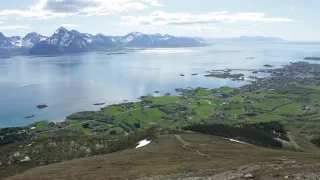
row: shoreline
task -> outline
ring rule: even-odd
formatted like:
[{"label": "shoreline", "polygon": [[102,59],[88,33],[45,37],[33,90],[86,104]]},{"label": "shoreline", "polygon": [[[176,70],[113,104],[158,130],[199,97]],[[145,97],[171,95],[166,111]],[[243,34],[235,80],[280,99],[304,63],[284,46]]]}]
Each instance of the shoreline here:
[{"label": "shoreline", "polygon": [[[258,71],[264,73],[268,73],[270,77],[271,72],[265,72],[263,71],[270,70],[274,70],[273,68],[263,69],[264,68],[250,69],[231,69],[227,68],[225,69],[218,69],[209,71],[205,71],[202,73],[196,73],[199,75],[204,77],[205,78],[228,79],[234,81],[247,82],[247,84],[246,85],[242,85],[238,87],[230,87],[237,89],[250,84],[254,81],[258,79],[263,79],[268,77],[251,78],[254,76],[250,76],[243,78],[245,79],[234,79],[230,77],[228,78],[224,78],[205,76],[211,73],[218,72],[223,72],[227,70],[236,71]],[[141,102],[144,97],[161,97],[165,96],[171,93],[161,93],[161,95],[159,96],[155,96],[148,94],[137,97],[137,101],[131,101],[123,100],[118,103],[99,106],[94,104],[92,105],[98,107],[98,110],[94,110],[92,111],[98,112],[107,107],[126,103],[137,103]],[[79,111],[73,112],[70,114],[66,116],[64,120],[44,120],[36,121],[27,125],[23,126],[6,126],[0,127],[0,129],[9,128],[21,128],[28,127],[32,126],[32,125],[40,122],[57,123],[62,123],[66,121],[68,116],[75,113],[82,112],[91,111],[93,110],[86,110],[84,111]],[[226,86],[220,86],[216,88],[199,87],[191,88],[192,87],[180,88],[175,88],[176,95],[172,95],[175,96],[180,97],[182,93],[181,92],[180,90],[186,89],[193,90],[198,88],[202,88],[210,90],[217,89],[218,89]],[[25,119],[25,116],[24,118],[21,119]]]},{"label": "shoreline", "polygon": [[[222,72],[227,70],[225,69],[216,69],[218,70],[205,71],[202,73],[197,73],[197,74],[202,76],[205,78],[230,79],[228,80],[236,81],[247,82],[247,84],[246,85],[242,85],[238,87],[230,87],[237,89],[250,84],[257,79],[262,79],[267,77],[253,78],[250,77],[252,76],[245,77],[245,79],[244,79],[221,78],[215,77],[205,76],[208,75],[208,72]],[[100,107],[96,106],[98,105],[92,105],[100,108],[97,110],[93,111],[98,112],[107,107],[126,103],[137,103],[141,102],[143,98],[148,97],[161,97],[165,96],[171,93],[160,93],[163,94],[159,96],[155,96],[148,94],[137,97],[137,101],[126,101],[124,100],[114,104],[103,105]],[[0,129],[7,128],[19,128],[28,127],[32,126],[32,125],[40,122],[57,123],[62,123],[66,121],[68,116],[75,113],[82,112],[91,111],[93,110],[84,110],[86,111],[81,111],[73,112],[70,114],[66,116],[64,120],[44,120],[36,121],[27,125],[23,126],[10,126],[0,127]],[[216,88],[198,87],[193,88],[189,87],[185,88],[175,88],[176,95],[173,95],[173,97],[178,96],[176,97],[181,97],[182,92],[180,90],[186,89],[193,90],[198,88],[202,88],[210,90],[217,89],[218,89],[226,86],[221,86]],[[227,68],[228,70],[235,71],[257,71],[262,72],[267,69],[264,69],[259,68],[257,69],[231,69]],[[273,68],[269,68],[266,70],[273,70]]]},{"label": "shoreline", "polygon": [[[289,63],[283,67],[277,68],[269,68],[267,69],[271,71],[268,76],[265,77],[255,78],[251,80],[238,80],[241,81],[245,81],[248,83],[247,84],[239,86],[240,87],[234,88],[238,91],[239,89],[244,91],[250,87],[254,86],[255,85],[259,82],[263,81],[270,78],[274,72],[276,72],[282,69],[287,66],[294,64],[294,63]],[[142,101],[143,97],[152,97],[159,98],[164,97],[164,96],[169,93],[163,93],[163,95],[159,96],[153,96],[149,94],[142,96],[139,97],[137,101],[127,102],[129,101],[119,101],[119,103],[106,105],[107,106],[100,107],[96,110],[93,112],[99,112],[109,107],[110,106],[115,106],[123,104],[132,103],[139,103]],[[68,116],[63,120],[52,120],[36,121],[27,125],[23,126],[9,126],[1,127],[0,129],[7,128],[20,128],[29,127],[35,124],[40,122],[57,123],[63,123],[67,121],[68,120]],[[178,90],[182,89],[183,91],[183,88],[176,88],[177,95],[169,96],[174,97],[180,97],[182,96],[177,94],[181,93],[182,92]],[[198,87],[196,88],[188,88],[186,89],[193,90],[194,90],[198,88],[202,88],[211,90],[220,89],[218,88],[212,88],[214,89],[202,87]],[[312,64],[307,62],[301,61],[295,63],[305,63],[310,64]],[[70,113],[69,116],[73,114],[81,112],[81,111]],[[263,71],[266,69],[255,69],[255,70],[259,71]],[[227,69],[221,69],[219,70],[215,70],[218,71],[224,71]],[[226,78],[231,80],[233,79],[231,78]],[[229,70],[233,70],[228,68],[227,68]],[[224,86],[220,86],[220,88],[222,87]],[[90,110],[87,111],[90,112]],[[209,77],[204,77],[207,78]]]}]

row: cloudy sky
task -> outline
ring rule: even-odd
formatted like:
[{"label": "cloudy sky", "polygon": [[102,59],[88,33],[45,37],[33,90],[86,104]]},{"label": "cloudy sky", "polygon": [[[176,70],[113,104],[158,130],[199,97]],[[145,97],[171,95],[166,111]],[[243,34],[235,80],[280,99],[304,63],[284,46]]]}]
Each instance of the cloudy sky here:
[{"label": "cloudy sky", "polygon": [[51,36],[55,30],[61,26],[93,34],[100,33],[107,35],[123,35],[132,31],[139,31],[147,33],[163,33],[182,36],[225,37],[234,37],[243,35],[256,36],[258,35],[280,37],[289,40],[320,40],[320,26],[319,22],[320,12],[320,0],[8,0],[1,3],[0,10],[0,32],[2,32],[7,36],[19,35],[22,36],[29,32],[34,31],[44,35]]}]

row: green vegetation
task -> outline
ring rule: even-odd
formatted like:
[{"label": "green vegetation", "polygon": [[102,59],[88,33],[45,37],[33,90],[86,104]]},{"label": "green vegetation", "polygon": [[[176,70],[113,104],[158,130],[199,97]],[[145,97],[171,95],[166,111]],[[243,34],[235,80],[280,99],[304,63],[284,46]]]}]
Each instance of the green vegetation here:
[{"label": "green vegetation", "polygon": [[247,124],[239,124],[231,126],[232,125],[218,124],[213,124],[193,125],[187,126],[182,129],[189,130],[200,133],[213,135],[236,139],[237,140],[260,146],[278,148],[282,148],[282,142],[275,139],[278,138],[285,140],[288,140],[284,127],[282,124],[275,122],[271,122],[267,123]]},{"label": "green vegetation", "polygon": [[[0,149],[1,156],[0,157],[0,179],[19,173],[23,172],[24,170],[39,166],[62,162],[75,159],[114,152],[135,147],[140,140],[145,139],[153,140],[155,137],[155,133],[154,129],[149,129],[151,130],[133,133],[127,136],[119,136],[115,138],[105,135],[95,135],[91,136],[65,132],[46,134],[41,135],[34,139],[2,147]],[[116,130],[112,130],[111,133],[117,132]],[[29,161],[23,161],[28,157]]]}]

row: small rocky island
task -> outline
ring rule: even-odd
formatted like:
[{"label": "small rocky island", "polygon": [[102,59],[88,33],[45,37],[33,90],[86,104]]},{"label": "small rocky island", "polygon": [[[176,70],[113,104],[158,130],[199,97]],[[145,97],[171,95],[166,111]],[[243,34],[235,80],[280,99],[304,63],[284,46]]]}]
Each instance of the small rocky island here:
[{"label": "small rocky island", "polygon": [[30,116],[26,116],[25,119],[29,119],[35,117],[37,115],[32,115]]},{"label": "small rocky island", "polygon": [[244,74],[240,73],[238,74],[233,74],[225,72],[225,73],[214,72],[210,72],[210,74],[207,74],[204,76],[209,77],[221,78],[225,79],[229,78],[233,80],[237,80],[242,79],[244,78]]},{"label": "small rocky island", "polygon": [[96,106],[105,105],[105,103],[94,103],[96,104],[92,104]]},{"label": "small rocky island", "polygon": [[266,67],[270,68],[275,67],[273,65],[265,64],[264,67]]},{"label": "small rocky island", "polygon": [[311,60],[320,61],[320,57],[305,57],[304,60]]},{"label": "small rocky island", "polygon": [[43,109],[48,107],[48,105],[42,104],[40,105],[38,105],[37,108],[39,109]]},{"label": "small rocky island", "polygon": [[0,56],[0,59],[8,59],[12,57],[9,56]]}]

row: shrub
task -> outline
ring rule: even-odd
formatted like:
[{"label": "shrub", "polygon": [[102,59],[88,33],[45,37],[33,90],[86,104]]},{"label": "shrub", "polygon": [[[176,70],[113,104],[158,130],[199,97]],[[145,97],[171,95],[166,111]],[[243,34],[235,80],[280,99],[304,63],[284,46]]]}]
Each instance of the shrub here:
[{"label": "shrub", "polygon": [[116,135],[117,133],[117,131],[115,130],[111,130],[110,133],[110,135]]}]

